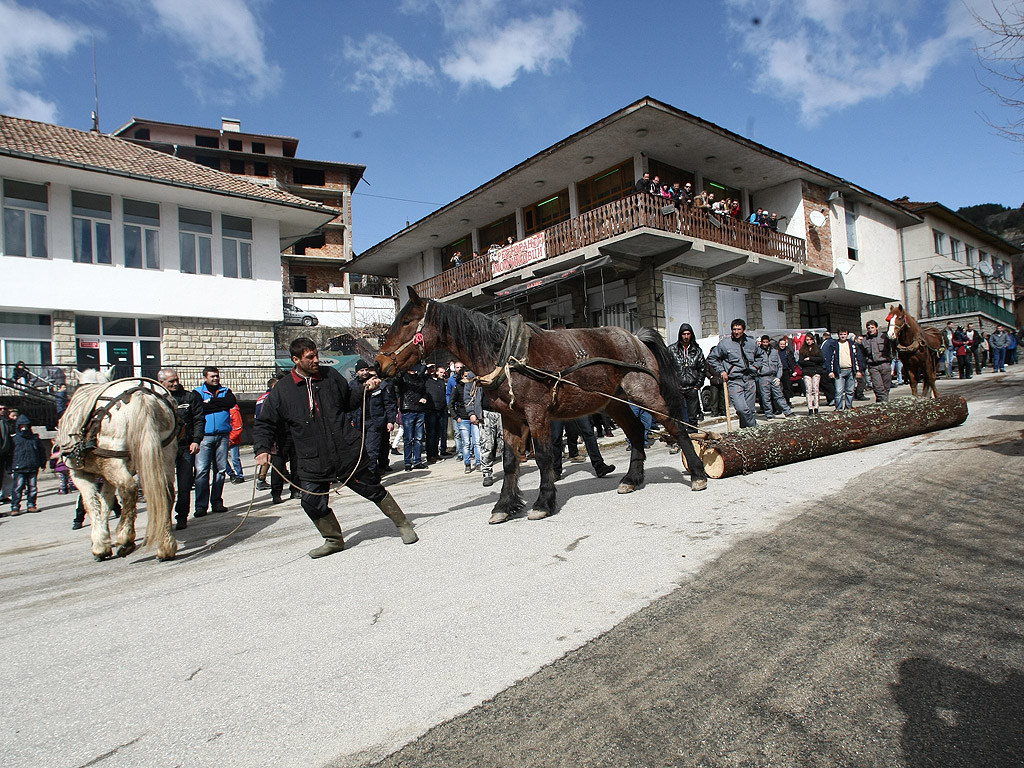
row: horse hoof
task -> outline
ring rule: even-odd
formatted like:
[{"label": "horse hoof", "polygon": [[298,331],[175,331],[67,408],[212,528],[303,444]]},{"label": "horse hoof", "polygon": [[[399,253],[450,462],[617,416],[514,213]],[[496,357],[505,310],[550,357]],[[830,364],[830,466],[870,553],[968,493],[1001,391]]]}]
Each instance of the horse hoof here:
[{"label": "horse hoof", "polygon": [[93,554],[94,559],[99,562],[103,562],[111,557],[111,552],[102,553],[98,554],[94,553]]},{"label": "horse hoof", "polygon": [[509,519],[509,514],[502,512],[500,513],[492,513],[488,521],[491,525],[503,523]]},{"label": "horse hoof", "polygon": [[159,561],[164,562],[172,560],[175,558],[175,554],[173,553],[167,555],[162,555],[158,554],[156,559]]},{"label": "horse hoof", "polygon": [[620,483],[617,490],[618,494],[625,494],[630,493],[636,490],[636,486],[631,484],[625,483]]},{"label": "horse hoof", "polygon": [[693,479],[691,482],[691,491],[698,491],[705,490],[708,485],[707,478],[700,478],[698,479]]},{"label": "horse hoof", "polygon": [[548,517],[550,513],[547,510],[531,509],[527,516],[528,520],[540,520]]},{"label": "horse hoof", "polygon": [[132,553],[136,548],[135,542],[131,542],[120,546],[117,551],[117,557],[125,557]]}]

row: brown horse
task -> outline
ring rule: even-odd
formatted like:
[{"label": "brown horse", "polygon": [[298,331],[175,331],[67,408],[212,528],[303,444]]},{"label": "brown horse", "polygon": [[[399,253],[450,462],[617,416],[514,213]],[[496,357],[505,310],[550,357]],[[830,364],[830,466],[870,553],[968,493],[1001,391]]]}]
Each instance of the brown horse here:
[{"label": "brown horse", "polygon": [[645,430],[626,400],[652,412],[672,438],[680,444],[684,461],[691,474],[691,491],[704,490],[708,477],[684,428],[685,411],[676,365],[659,333],[645,328],[637,336],[617,327],[547,331],[525,323],[517,316],[501,323],[481,313],[419,297],[410,286],[409,299],[388,332],[375,361],[385,377],[416,367],[434,348],[445,348],[477,374],[493,409],[502,415],[505,440],[502,490],[489,518],[491,523],[502,523],[525,506],[518,487],[519,466],[527,432],[533,436],[537,464],[541,474],[540,493],[528,517],[537,520],[555,512],[555,481],[551,421],[572,419],[604,410],[621,426],[632,445],[629,470],[619,485],[619,493],[630,493],[643,483]]},{"label": "brown horse", "polygon": [[939,355],[944,343],[943,334],[933,327],[923,327],[918,324],[914,317],[907,313],[901,305],[889,306],[889,313],[886,319],[889,323],[888,336],[897,343],[898,354],[903,367],[907,371],[914,396],[918,396],[917,385],[919,379],[923,382],[922,396],[926,396],[930,392],[935,399],[939,397],[936,386],[939,364]]}]

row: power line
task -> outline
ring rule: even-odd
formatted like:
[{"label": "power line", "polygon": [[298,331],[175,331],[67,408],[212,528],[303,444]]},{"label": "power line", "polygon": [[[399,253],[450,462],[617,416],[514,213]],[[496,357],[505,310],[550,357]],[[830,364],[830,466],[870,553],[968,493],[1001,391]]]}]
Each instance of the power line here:
[{"label": "power line", "polygon": [[382,199],[420,204],[434,206],[441,206],[445,204],[439,203],[407,199],[373,194],[361,192],[352,192],[353,196],[365,196]]}]

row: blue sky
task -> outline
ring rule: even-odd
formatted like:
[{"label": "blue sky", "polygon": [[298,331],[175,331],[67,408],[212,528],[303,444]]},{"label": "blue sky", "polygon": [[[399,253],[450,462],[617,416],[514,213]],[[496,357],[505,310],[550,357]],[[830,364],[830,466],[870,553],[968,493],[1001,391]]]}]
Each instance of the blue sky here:
[{"label": "blue sky", "polygon": [[[246,131],[296,136],[301,157],[366,164],[367,172],[354,197],[354,239],[357,253],[562,138],[647,94],[886,196],[939,201],[952,208],[991,201],[1014,207],[1024,204],[1024,145],[1005,140],[984,121],[1010,121],[990,92],[973,48],[986,42],[968,10],[991,15],[993,0],[634,0],[312,0],[303,3],[278,0],[0,0],[0,111],[88,130],[93,106],[92,42],[95,38],[102,131],[113,131],[132,116],[216,127],[223,115],[240,118]],[[1020,7],[1022,0],[994,0],[996,8]]]}]

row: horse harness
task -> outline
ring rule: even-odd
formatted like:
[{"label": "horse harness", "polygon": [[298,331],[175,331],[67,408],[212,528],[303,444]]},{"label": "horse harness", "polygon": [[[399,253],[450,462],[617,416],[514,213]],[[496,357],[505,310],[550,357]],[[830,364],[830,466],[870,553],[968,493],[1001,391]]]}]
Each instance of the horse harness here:
[{"label": "horse harness", "polygon": [[919,332],[909,345],[903,345],[899,343],[899,336],[904,328],[909,328],[909,323],[905,321],[900,323],[896,332],[897,346],[897,350],[902,352],[913,353],[922,347],[926,347],[930,350],[941,355],[946,347],[934,348],[925,340],[919,326]]},{"label": "horse harness", "polygon": [[65,462],[70,468],[80,469],[84,466],[86,454],[90,453],[98,458],[114,458],[125,459],[131,457],[128,451],[113,450],[98,447],[96,441],[104,420],[109,418],[123,403],[127,403],[136,392],[144,391],[154,395],[169,408],[174,417],[174,428],[161,442],[161,447],[166,447],[179,437],[180,427],[176,404],[165,394],[163,385],[151,379],[140,377],[131,380],[138,382],[136,385],[114,396],[103,394],[114,384],[124,383],[124,379],[103,384],[97,394],[91,396],[91,406],[80,422],[81,428],[75,432],[67,432],[61,436],[61,452]]}]

